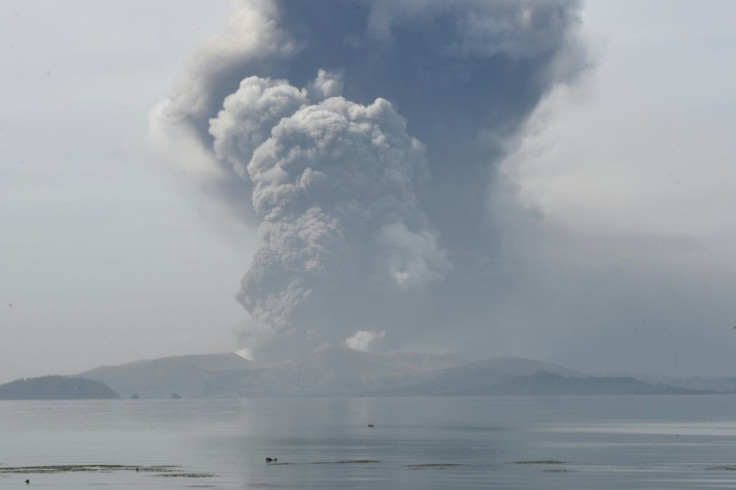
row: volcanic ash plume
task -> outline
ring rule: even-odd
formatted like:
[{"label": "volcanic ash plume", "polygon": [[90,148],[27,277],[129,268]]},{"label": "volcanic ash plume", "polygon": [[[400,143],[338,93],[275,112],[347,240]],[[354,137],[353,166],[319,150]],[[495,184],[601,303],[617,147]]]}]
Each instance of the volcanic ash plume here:
[{"label": "volcanic ash plume", "polygon": [[210,40],[195,57],[187,76],[153,118],[153,129],[186,127],[210,157],[216,192],[258,228],[263,244],[245,275],[237,297],[253,318],[251,342],[260,341],[271,354],[292,355],[326,343],[346,342],[366,350],[376,340],[397,345],[437,329],[448,319],[472,329],[492,302],[477,294],[495,280],[492,268],[499,231],[486,212],[487,195],[503,145],[546,92],[560,78],[559,57],[570,43],[568,33],[575,24],[575,2],[473,1],[358,1],[316,2],[262,1],[244,2],[234,14],[226,34]]},{"label": "volcanic ash plume", "polygon": [[334,95],[342,85],[340,78],[321,71],[309,88],[297,89],[285,81],[251,77],[243,80],[237,92],[225,98],[224,108],[210,123],[216,157],[231,164],[235,173],[251,184],[253,209],[261,222],[259,229],[264,242],[243,280],[238,298],[258,323],[303,344],[326,340],[320,334],[325,325],[335,325],[343,339],[352,332],[355,325],[336,325],[338,319],[330,316],[332,302],[341,297],[356,301],[374,291],[404,291],[426,288],[450,270],[448,259],[419,205],[413,186],[415,168],[425,165],[422,145],[407,135],[405,122],[387,101],[379,98],[367,107]]}]

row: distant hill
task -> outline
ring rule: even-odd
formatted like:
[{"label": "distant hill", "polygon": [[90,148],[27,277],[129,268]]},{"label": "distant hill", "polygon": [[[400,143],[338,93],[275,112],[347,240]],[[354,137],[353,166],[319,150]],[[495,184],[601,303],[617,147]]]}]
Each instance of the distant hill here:
[{"label": "distant hill", "polygon": [[44,376],[35,378],[21,379],[0,385],[0,400],[56,400],[89,399],[115,399],[120,397],[117,393],[101,382],[79,377],[51,376]]},{"label": "distant hill", "polygon": [[449,354],[433,354],[410,352],[397,352],[379,356],[383,359],[385,363],[394,367],[406,369],[414,371],[431,371],[441,369],[450,368],[466,364],[469,362],[460,356]]},{"label": "distant hill", "polygon": [[579,374],[560,366],[553,364],[528,359],[516,358],[498,358],[427,372],[414,377],[407,385],[400,387],[391,394],[431,396],[450,396],[492,394],[496,385],[538,372],[543,371],[565,376],[574,376]]},{"label": "distant hill", "polygon": [[404,385],[417,374],[438,369],[454,364],[450,356],[435,356],[428,354],[404,354],[382,355],[363,352],[344,347],[329,347],[316,351],[302,360],[287,362],[271,368],[271,377],[282,394],[315,396],[322,395],[350,395],[381,394]]},{"label": "distant hill", "polygon": [[629,395],[654,394],[695,394],[699,391],[660,384],[649,384],[631,377],[571,377],[545,371],[540,371],[533,374],[514,378],[494,386],[485,394],[502,395]]},{"label": "distant hill", "polygon": [[81,373],[80,376],[105,383],[126,398],[136,395],[141,398],[169,398],[175,393],[185,398],[199,398],[233,396],[231,393],[243,379],[245,373],[254,363],[232,352],[223,354],[191,355],[137,361],[116,366],[103,366]]},{"label": "distant hill", "polygon": [[696,377],[694,378],[682,378],[666,380],[666,384],[683,388],[694,390],[714,391],[724,393],[736,393],[736,377],[704,378]]},{"label": "distant hill", "polygon": [[454,356],[423,354],[393,354],[385,356],[362,352],[344,347],[333,347],[320,350],[300,360],[276,363],[260,363],[248,360],[233,353],[182,356],[132,362],[117,366],[103,366],[81,373],[83,377],[100,381],[110,386],[124,397],[157,398],[169,398],[173,392],[185,398],[267,396],[305,396],[365,394],[394,388],[411,375],[455,365],[462,361]]},{"label": "distant hill", "polygon": [[261,363],[247,360],[233,353],[183,356],[133,362],[118,366],[100,367],[81,374],[85,377],[103,382],[125,397],[156,398],[171,398],[174,393],[185,398],[295,396],[443,396],[506,395],[591,395],[704,393],[707,391],[646,382],[630,377],[596,377],[573,371],[562,366],[528,359],[504,358],[468,363],[457,357],[414,353],[401,353],[382,355],[358,351],[342,346],[321,349],[300,360],[275,363]]}]

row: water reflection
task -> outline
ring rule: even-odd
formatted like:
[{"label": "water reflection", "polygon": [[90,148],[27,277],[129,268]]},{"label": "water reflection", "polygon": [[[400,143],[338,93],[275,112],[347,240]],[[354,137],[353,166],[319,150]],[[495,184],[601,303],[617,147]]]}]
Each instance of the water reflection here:
[{"label": "water reflection", "polygon": [[[425,490],[454,488],[553,489],[583,488],[600,489],[641,488],[655,489],[735,487],[736,417],[731,411],[734,397],[648,397],[573,397],[565,398],[337,398],[234,400],[135,400],[59,402],[0,402],[0,481],[10,483],[30,478],[34,484],[62,489],[104,485],[116,487],[139,486],[152,489],[208,486],[212,488],[421,488]],[[73,465],[100,465],[92,471],[72,471]],[[58,471],[40,471],[42,466],[55,466]],[[278,457],[278,462],[266,462],[266,457]],[[157,472],[139,468],[168,468]],[[658,413],[662,420],[652,420],[652,413]]]}]

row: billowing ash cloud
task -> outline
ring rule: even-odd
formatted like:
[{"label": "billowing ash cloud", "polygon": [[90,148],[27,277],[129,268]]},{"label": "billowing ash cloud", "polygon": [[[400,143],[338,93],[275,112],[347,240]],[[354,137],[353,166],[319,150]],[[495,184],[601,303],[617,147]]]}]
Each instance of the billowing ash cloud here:
[{"label": "billowing ash cloud", "polygon": [[342,83],[322,71],[308,89],[297,89],[285,81],[250,77],[242,82],[238,91],[225,99],[224,108],[210,123],[216,157],[233,165],[233,171],[252,186],[252,206],[261,223],[260,230],[264,243],[243,280],[238,299],[259,323],[288,334],[293,340],[310,341],[320,339],[320,325],[334,323],[330,315],[334,298],[369,295],[371,289],[397,292],[428,287],[433,282],[441,280],[450,268],[447,257],[419,205],[413,186],[414,169],[424,164],[423,147],[407,135],[405,122],[383,98],[365,107],[336,96],[320,100],[337,92]]},{"label": "billowing ash cloud", "polygon": [[291,355],[327,342],[350,340],[368,348],[373,339],[357,333],[385,332],[385,344],[431,342],[436,332],[477,328],[494,302],[495,291],[503,288],[503,270],[497,266],[504,231],[488,214],[488,191],[510,138],[549,88],[574,72],[574,29],[577,23],[577,3],[568,1],[373,1],[353,0],[314,2],[275,0],[243,2],[232,16],[227,31],[203,46],[169,100],[159,106],[153,120],[155,134],[180,134],[185,127],[211,156],[210,185],[248,221],[257,224],[263,242],[237,296],[253,319],[250,339],[276,355]]}]

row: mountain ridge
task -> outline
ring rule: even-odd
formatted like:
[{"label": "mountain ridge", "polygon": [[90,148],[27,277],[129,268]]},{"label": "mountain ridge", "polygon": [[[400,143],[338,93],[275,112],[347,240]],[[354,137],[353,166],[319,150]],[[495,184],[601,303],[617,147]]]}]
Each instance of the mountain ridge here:
[{"label": "mountain ridge", "polygon": [[455,356],[414,353],[377,354],[354,350],[344,346],[321,348],[303,359],[266,363],[248,360],[234,353],[179,356],[131,362],[117,366],[102,366],[83,372],[81,376],[103,382],[125,397],[168,398],[174,393],[186,398],[271,397],[291,396],[470,396],[493,395],[561,395],[612,394],[704,394],[718,391],[650,383],[632,377],[596,376],[578,372],[556,364],[529,359],[508,357],[469,362]]},{"label": "mountain ridge", "polygon": [[31,378],[23,378],[0,385],[0,400],[72,400],[95,399],[117,399],[121,396],[102,382],[74,376],[49,375]]}]

